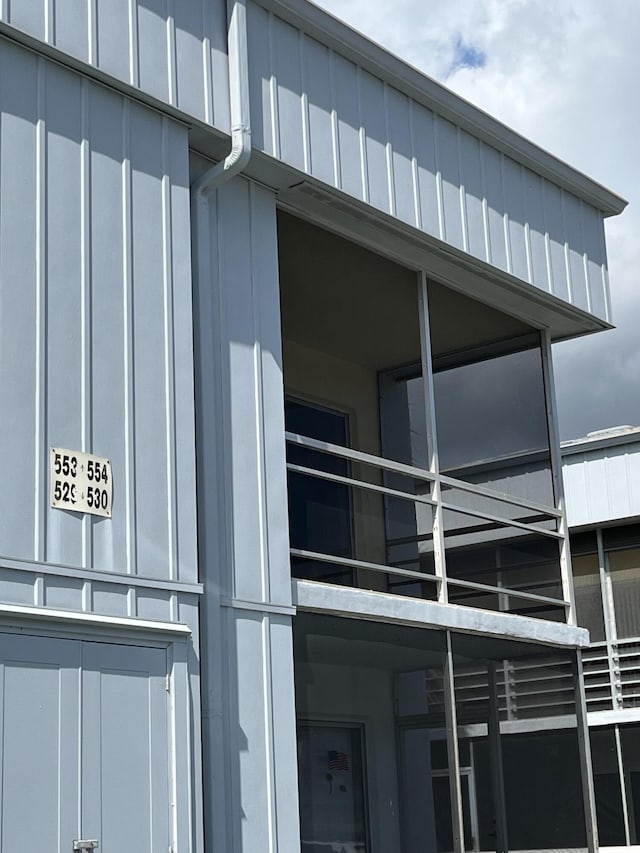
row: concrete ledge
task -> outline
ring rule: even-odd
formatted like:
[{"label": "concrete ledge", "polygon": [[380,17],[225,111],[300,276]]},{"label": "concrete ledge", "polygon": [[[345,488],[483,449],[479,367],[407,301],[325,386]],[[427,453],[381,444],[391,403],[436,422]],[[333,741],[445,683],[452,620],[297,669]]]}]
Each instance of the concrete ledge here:
[{"label": "concrete ledge", "polygon": [[352,618],[359,617],[377,621],[480,635],[570,649],[586,647],[589,642],[589,632],[585,629],[540,619],[495,612],[451,604],[443,604],[400,596],[311,581],[293,579],[292,584],[293,602],[297,609]]}]

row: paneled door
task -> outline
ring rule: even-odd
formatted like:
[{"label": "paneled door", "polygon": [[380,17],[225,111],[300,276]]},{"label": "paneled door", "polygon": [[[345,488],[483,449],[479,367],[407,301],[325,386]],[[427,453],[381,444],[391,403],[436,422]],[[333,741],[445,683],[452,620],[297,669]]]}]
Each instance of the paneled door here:
[{"label": "paneled door", "polygon": [[100,853],[119,853],[127,848],[142,853],[168,850],[171,845],[168,705],[166,687],[167,660],[166,649],[96,642],[0,633],[0,850],[13,851],[29,847],[62,853],[72,850],[74,842],[96,841]]}]

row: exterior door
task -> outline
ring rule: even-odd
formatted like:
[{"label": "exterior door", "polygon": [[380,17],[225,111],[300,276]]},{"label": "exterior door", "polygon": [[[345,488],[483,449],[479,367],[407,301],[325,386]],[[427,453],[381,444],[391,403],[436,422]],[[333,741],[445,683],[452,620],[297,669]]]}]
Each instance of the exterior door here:
[{"label": "exterior door", "polygon": [[140,853],[154,853],[170,849],[168,716],[165,683],[167,664],[165,649],[0,633],[0,827],[3,851],[22,850],[27,837],[34,848],[67,853],[76,839],[96,839],[101,853],[119,853],[127,848]]}]

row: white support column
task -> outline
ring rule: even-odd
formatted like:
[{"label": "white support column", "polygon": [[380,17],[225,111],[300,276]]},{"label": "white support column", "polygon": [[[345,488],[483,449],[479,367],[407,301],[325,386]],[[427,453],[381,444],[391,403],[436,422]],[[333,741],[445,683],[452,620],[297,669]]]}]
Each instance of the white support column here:
[{"label": "white support column", "polygon": [[447,742],[453,842],[454,853],[464,853],[465,848],[462,794],[455,697],[454,664],[451,635],[451,631],[445,631],[443,677],[443,686]]},{"label": "white support column", "polygon": [[200,564],[205,593],[202,624],[203,728],[206,853],[270,853],[299,850],[296,740],[291,602],[275,194],[237,176],[211,195],[195,214],[196,363]]},{"label": "white support column", "polygon": [[556,506],[561,513],[558,523],[559,531],[563,536],[560,546],[560,559],[563,599],[569,603],[566,609],[566,622],[570,625],[577,625],[575,609],[575,600],[568,535],[568,530],[562,473],[562,463],[560,447],[555,389],[552,361],[551,344],[551,336],[549,330],[544,330],[541,334],[541,347],[550,448],[552,475]]},{"label": "white support column", "polygon": [[628,794],[624,768],[624,760],[623,756],[619,725],[615,725],[614,728],[617,761],[620,785],[625,835],[625,844],[630,847],[632,834],[630,824],[630,813],[631,815],[630,805],[633,807],[628,798]]},{"label": "white support column", "polygon": [[496,853],[507,853],[508,846],[507,822],[502,747],[500,729],[497,683],[497,670],[495,662],[490,662],[488,666],[489,710],[488,731],[493,797],[496,825]]},{"label": "white support column", "polygon": [[425,271],[420,271],[418,278],[419,311],[421,346],[422,374],[425,392],[427,440],[429,459],[429,469],[435,476],[432,494],[435,504],[433,515],[433,539],[435,574],[439,578],[438,589],[438,601],[445,604],[449,601],[446,577],[445,545],[443,513],[441,505],[441,488],[439,476],[439,464],[432,364],[427,277]]},{"label": "white support column", "polygon": [[604,549],[602,529],[597,527],[596,534],[598,560],[606,643],[610,686],[612,701],[612,708],[617,711],[623,707],[620,669],[617,642],[617,632],[615,620],[615,613],[610,575],[608,569],[607,557]]},{"label": "white support column", "polygon": [[578,744],[581,775],[587,846],[588,853],[597,853],[599,848],[595,798],[595,792],[589,734],[581,652],[576,649],[572,655],[572,666],[573,672]]}]

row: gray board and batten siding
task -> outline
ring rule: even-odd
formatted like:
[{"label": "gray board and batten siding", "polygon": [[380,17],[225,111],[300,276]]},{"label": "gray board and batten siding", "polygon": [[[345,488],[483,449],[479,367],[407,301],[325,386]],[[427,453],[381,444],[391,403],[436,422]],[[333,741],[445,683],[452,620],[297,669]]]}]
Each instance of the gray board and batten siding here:
[{"label": "gray board and batten siding", "polygon": [[[253,145],[333,188],[609,322],[610,314],[603,216],[621,210],[619,200],[603,190],[601,200],[590,201],[539,170],[487,140],[466,121],[427,105],[429,90],[442,88],[416,73],[426,87],[424,97],[409,95],[401,79],[393,80],[356,53],[323,43],[299,18],[295,25],[257,3],[248,3],[250,91]],[[285,13],[289,3],[265,3]],[[475,110],[478,119],[487,117]]]},{"label": "gray board and batten siding", "polygon": [[[197,593],[197,566],[188,146],[186,127],[4,39],[0,41],[0,223],[0,357],[4,366],[0,376],[0,465],[6,485],[0,496],[0,556],[5,567],[0,585],[3,599],[16,604],[43,604],[171,620],[170,592]],[[111,460],[114,482],[112,519],[63,512],[49,507],[49,447],[90,451]],[[88,568],[94,580],[93,605],[85,600]],[[43,564],[51,568],[42,580],[36,574]],[[120,586],[107,583],[117,573]]]},{"label": "gray board and batten siding", "polygon": [[[104,850],[202,850],[199,672],[199,586],[197,572],[192,295],[190,247],[188,138],[186,126],[9,39],[0,38],[0,472],[0,728],[0,831],[3,850],[19,849],[27,827],[45,850],[70,850],[74,839],[97,839]],[[113,517],[105,518],[50,508],[49,447],[84,450],[110,459],[113,477]]]},{"label": "gray board and batten siding", "polygon": [[[307,175],[324,188],[395,218],[408,227],[475,257],[608,323],[611,319],[603,218],[624,209],[624,201],[521,137],[304,0],[264,0],[247,3],[252,137],[254,149],[289,168],[290,184]],[[226,11],[221,0],[77,0],[26,0],[0,6],[2,20],[176,109],[198,126],[192,141],[201,146],[207,131],[229,133],[228,74],[226,51]],[[252,166],[261,179],[274,173]]]},{"label": "gray board and batten siding", "polygon": [[565,443],[562,447],[564,485],[567,502],[567,518],[570,527],[577,528],[626,520],[637,520],[640,516],[640,429],[623,428],[619,431]]},{"label": "gray board and batten siding", "polygon": [[1,0],[0,19],[71,56],[192,116],[228,133],[229,121],[226,8],[224,0],[21,0],[12,2]]}]

